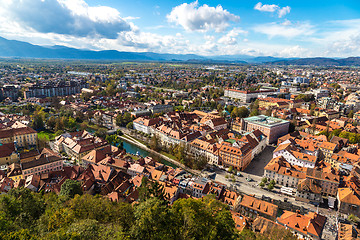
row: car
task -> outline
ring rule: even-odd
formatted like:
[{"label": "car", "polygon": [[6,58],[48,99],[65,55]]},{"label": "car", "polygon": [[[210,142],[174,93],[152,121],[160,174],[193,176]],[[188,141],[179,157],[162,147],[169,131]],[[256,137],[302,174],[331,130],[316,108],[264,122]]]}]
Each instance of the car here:
[{"label": "car", "polygon": [[237,172],[237,176],[240,177],[242,177],[242,174],[239,172]]},{"label": "car", "polygon": [[250,176],[246,177],[246,181],[251,182],[253,180],[249,177]]}]

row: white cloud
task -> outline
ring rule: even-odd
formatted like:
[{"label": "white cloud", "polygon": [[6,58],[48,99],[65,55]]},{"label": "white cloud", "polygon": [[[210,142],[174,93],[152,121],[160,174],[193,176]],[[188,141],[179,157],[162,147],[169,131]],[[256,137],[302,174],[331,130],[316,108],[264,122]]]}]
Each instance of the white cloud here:
[{"label": "white cloud", "polygon": [[218,43],[228,45],[233,45],[237,44],[237,39],[240,34],[247,34],[248,32],[243,30],[239,28],[235,28],[231,30],[227,33],[227,34],[221,37],[218,41]]},{"label": "white cloud", "polygon": [[263,4],[260,2],[254,6],[254,9],[263,12],[270,12],[272,13],[277,12],[279,18],[281,18],[287,14],[290,13],[291,8],[289,6],[283,7],[282,8],[278,5],[274,4]]},{"label": "white cloud", "polygon": [[233,14],[224,9],[219,5],[216,7],[211,7],[205,4],[199,7],[198,0],[189,4],[185,3],[182,4],[173,8],[170,14],[167,15],[168,22],[172,22],[182,26],[185,30],[190,31],[200,31],[205,32],[213,29],[217,32],[221,32],[225,30],[229,25],[230,21],[236,22],[240,20],[240,17]]},{"label": "white cloud", "polygon": [[302,36],[307,36],[312,35],[315,31],[314,32],[314,27],[310,24],[305,22],[305,23],[290,24],[290,22],[286,22],[286,24],[269,23],[267,24],[258,25],[254,27],[254,31],[264,34],[268,35],[271,38],[278,36],[282,37],[291,38]]},{"label": "white cloud", "polygon": [[307,50],[308,49],[303,48],[298,45],[295,46],[287,47],[280,51],[279,56],[286,57],[308,57],[312,55],[312,53]]},{"label": "white cloud", "polygon": [[103,6],[91,7],[83,0],[0,0],[1,10],[1,17],[12,21],[24,28],[31,29],[43,33],[54,33],[71,35],[80,37],[91,36],[96,36],[110,38],[116,38],[119,32],[131,30],[131,25],[127,21],[120,17],[120,13],[114,8]]},{"label": "white cloud", "polygon": [[285,6],[287,7],[284,7],[280,9],[279,8],[278,14],[279,18],[281,18],[287,14],[290,13],[291,9],[289,6]]},{"label": "white cloud", "polygon": [[264,12],[274,12],[278,10],[279,8],[279,6],[274,4],[268,5],[270,4],[264,4],[264,5],[260,2],[256,4],[254,8],[256,10]]}]

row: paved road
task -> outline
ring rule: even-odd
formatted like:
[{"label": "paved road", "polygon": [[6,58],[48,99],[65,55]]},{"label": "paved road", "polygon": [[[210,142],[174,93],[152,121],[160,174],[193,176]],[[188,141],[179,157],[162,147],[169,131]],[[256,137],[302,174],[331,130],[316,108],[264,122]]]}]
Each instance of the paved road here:
[{"label": "paved road", "polygon": [[273,154],[273,152],[275,148],[271,146],[267,146],[260,154],[253,159],[249,165],[245,170],[246,173],[248,173],[259,176],[263,176],[264,172],[264,167],[271,161]]}]

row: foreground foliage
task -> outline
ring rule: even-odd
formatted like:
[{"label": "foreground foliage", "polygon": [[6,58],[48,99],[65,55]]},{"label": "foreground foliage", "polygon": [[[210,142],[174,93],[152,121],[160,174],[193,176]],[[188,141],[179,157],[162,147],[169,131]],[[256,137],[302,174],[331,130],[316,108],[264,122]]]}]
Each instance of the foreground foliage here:
[{"label": "foreground foliage", "polygon": [[114,203],[101,196],[77,195],[72,199],[70,195],[63,195],[34,193],[27,189],[21,188],[11,190],[8,194],[0,196],[0,239],[111,239],[219,239],[244,239],[236,232],[233,220],[227,206],[221,203],[210,196],[201,200],[189,199],[179,199],[171,207],[162,198],[151,197],[137,204],[132,205],[122,202]]}]

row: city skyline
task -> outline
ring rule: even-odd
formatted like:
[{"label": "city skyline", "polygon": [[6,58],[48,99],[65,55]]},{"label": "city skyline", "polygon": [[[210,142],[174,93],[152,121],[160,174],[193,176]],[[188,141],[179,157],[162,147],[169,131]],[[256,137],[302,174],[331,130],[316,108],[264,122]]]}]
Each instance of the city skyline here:
[{"label": "city skyline", "polygon": [[360,19],[359,14],[360,4],[355,1],[318,1],[314,2],[308,1],[189,1],[142,1],[124,2],[120,1],[74,0],[0,0],[0,36],[9,39],[23,41],[44,46],[59,45],[83,49],[100,50],[109,50],[182,54],[190,53],[207,56],[220,55],[238,55],[292,57],[347,57],[360,55]]}]

